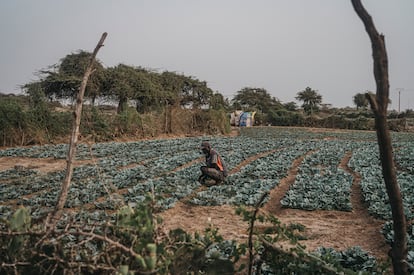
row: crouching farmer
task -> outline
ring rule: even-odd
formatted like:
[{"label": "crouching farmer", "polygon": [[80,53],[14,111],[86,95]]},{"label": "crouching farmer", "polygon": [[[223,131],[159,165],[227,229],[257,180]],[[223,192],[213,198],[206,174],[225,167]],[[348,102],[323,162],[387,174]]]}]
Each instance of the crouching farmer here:
[{"label": "crouching farmer", "polygon": [[[206,185],[220,184],[224,181],[227,176],[227,171],[226,166],[220,155],[215,151],[207,141],[203,141],[200,148],[202,152],[206,158],[206,166],[203,166],[200,168],[202,173],[198,180],[201,184]],[[211,180],[215,181],[212,184]]]}]

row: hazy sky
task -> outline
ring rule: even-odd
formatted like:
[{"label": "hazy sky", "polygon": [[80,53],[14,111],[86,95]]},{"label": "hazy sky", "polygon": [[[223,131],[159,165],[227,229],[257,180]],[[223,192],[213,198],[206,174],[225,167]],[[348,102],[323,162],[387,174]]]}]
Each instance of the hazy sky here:
[{"label": "hazy sky", "polygon": [[[21,85],[37,79],[36,72],[58,62],[61,58],[80,49],[92,52],[103,32],[109,33],[104,45],[97,57],[107,68],[121,63],[164,71],[174,71],[206,81],[209,87],[231,99],[243,87],[263,88],[284,103],[294,101],[297,93],[309,86],[323,96],[323,102],[337,107],[354,106],[352,98],[356,93],[375,90],[372,55],[370,41],[361,21],[354,11],[350,0],[142,0],[118,1],[100,0],[0,0],[0,93],[19,93]],[[414,0],[362,0],[363,4],[373,18],[378,31],[385,35],[389,64],[391,108],[398,110],[398,90],[402,89],[400,95],[400,110],[414,109]]]}]

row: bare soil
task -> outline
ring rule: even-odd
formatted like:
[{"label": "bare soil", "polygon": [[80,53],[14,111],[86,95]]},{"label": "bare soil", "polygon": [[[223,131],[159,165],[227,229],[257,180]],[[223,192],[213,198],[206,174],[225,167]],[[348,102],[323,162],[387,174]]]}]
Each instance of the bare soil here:
[{"label": "bare soil", "polygon": [[[360,176],[349,169],[346,165],[352,154],[348,153],[342,161],[341,166],[352,173],[354,177],[351,196],[353,212],[335,211],[311,211],[283,208],[280,201],[295,179],[297,169],[304,157],[300,157],[293,162],[288,174],[270,193],[268,202],[261,208],[262,213],[272,214],[285,224],[295,223],[304,225],[306,229],[303,235],[307,239],[299,242],[305,245],[308,251],[313,251],[319,247],[331,247],[337,250],[343,250],[355,246],[359,246],[377,258],[387,260],[389,247],[380,231],[384,221],[377,220],[370,216],[362,202],[361,190],[359,185]],[[219,233],[225,238],[246,241],[248,237],[248,223],[243,221],[241,217],[235,214],[236,207],[228,205],[218,206],[197,206],[186,204],[185,199],[175,205],[175,207],[165,211],[161,215],[167,230],[181,228],[189,232],[203,232],[206,227],[213,226],[219,228]],[[254,157],[247,161],[253,161]],[[259,154],[257,158],[264,154]]]},{"label": "bare soil", "polygon": [[[380,231],[384,221],[377,220],[370,216],[362,202],[360,184],[360,176],[348,168],[347,164],[351,156],[351,151],[345,155],[340,166],[353,175],[354,180],[352,187],[351,200],[353,208],[352,212],[332,211],[309,211],[283,208],[280,201],[296,177],[298,167],[305,156],[300,157],[293,162],[287,176],[281,180],[275,188],[270,192],[268,202],[259,210],[265,213],[272,214],[285,224],[296,223],[304,225],[306,229],[304,233],[306,240],[301,241],[310,252],[321,246],[331,247],[337,250],[344,250],[350,247],[359,246],[379,259],[387,259],[390,248]],[[230,205],[216,206],[195,206],[186,203],[188,197],[176,204],[174,208],[164,211],[160,215],[163,219],[163,226],[166,231],[180,227],[188,232],[202,232],[209,226],[217,227],[224,238],[245,241],[248,237],[248,223],[243,221],[241,217],[235,214],[235,207]],[[39,159],[15,157],[2,157],[0,161],[0,171],[16,167],[35,169],[42,173],[46,173],[64,169],[66,165],[66,160],[50,159]],[[260,157],[270,154],[275,151],[269,151],[245,160],[229,173],[235,173],[238,169]],[[76,161],[75,166],[93,162],[89,161]],[[193,163],[202,160],[198,159],[173,171],[180,170]],[[195,193],[208,187],[202,186]],[[124,190],[118,190],[117,194],[122,194]],[[232,135],[237,135],[237,131],[233,130]]]},{"label": "bare soil", "polygon": [[[9,169],[13,168],[22,169],[29,169],[36,170],[42,173],[47,173],[61,170],[65,169],[67,164],[66,160],[62,159],[48,158],[42,158],[40,159],[36,158],[18,157],[0,157],[0,171]],[[78,166],[94,162],[91,160],[75,160],[74,163],[75,166]]]}]

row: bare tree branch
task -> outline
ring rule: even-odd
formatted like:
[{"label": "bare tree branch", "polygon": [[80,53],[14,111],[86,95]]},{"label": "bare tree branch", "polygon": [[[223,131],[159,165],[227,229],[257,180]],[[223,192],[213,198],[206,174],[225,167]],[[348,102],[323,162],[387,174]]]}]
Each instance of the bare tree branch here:
[{"label": "bare tree branch", "polygon": [[[64,181],[62,185],[61,190],[57,204],[54,211],[52,219],[45,224],[50,228],[55,226],[57,222],[61,217],[62,211],[66,202],[71,180],[72,175],[73,171],[73,160],[76,154],[76,148],[79,135],[79,128],[80,124],[83,101],[84,94],[89,77],[91,75],[95,58],[100,48],[104,45],[103,43],[107,35],[106,31],[102,36],[94,50],[91,57],[87,68],[84,74],[79,91],[77,97],[74,115],[74,120],[71,138],[69,147],[67,163],[66,173]],[[50,225],[47,223],[50,222]]]},{"label": "bare tree branch", "polygon": [[391,207],[394,233],[394,240],[391,253],[394,271],[395,274],[408,274],[407,255],[407,235],[406,222],[400,189],[397,180],[391,138],[388,127],[387,118],[387,107],[389,98],[388,62],[384,38],[385,37],[377,32],[372,19],[359,0],[351,0],[354,8],[363,23],[371,41],[374,66],[374,75],[376,83],[376,99],[372,96],[368,96],[373,111],[375,115],[375,122],[381,161],[382,167],[382,172]]},{"label": "bare tree branch", "polygon": [[302,261],[307,262],[311,262],[315,261],[319,263],[319,267],[323,272],[324,270],[324,274],[338,274],[338,271],[334,268],[333,268],[319,258],[310,254],[304,252],[302,256],[301,257],[297,254],[295,252],[284,249],[271,243],[264,238],[260,238],[260,240],[263,244],[266,249],[275,253],[279,254],[288,255],[292,257],[292,258],[299,259]]},{"label": "bare tree branch", "polygon": [[254,225],[256,218],[257,214],[259,211],[259,209],[262,205],[264,200],[268,195],[270,193],[266,192],[265,193],[264,192],[257,203],[256,202],[255,209],[253,215],[250,220],[249,233],[248,245],[249,251],[249,262],[248,273],[249,275],[252,274],[253,262],[253,239]]}]

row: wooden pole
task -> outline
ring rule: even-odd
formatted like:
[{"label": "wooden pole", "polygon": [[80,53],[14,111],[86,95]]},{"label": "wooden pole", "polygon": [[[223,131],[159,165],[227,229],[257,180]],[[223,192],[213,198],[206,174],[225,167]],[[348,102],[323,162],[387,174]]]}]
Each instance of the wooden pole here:
[{"label": "wooden pole", "polygon": [[384,36],[378,33],[375,27],[372,19],[359,0],[351,0],[355,11],[364,24],[367,33],[371,41],[373,59],[374,63],[374,75],[376,83],[376,96],[370,94],[366,94],[375,116],[375,123],[382,167],[382,172],[392,212],[394,236],[391,253],[394,274],[399,274],[408,275],[407,254],[407,237],[406,220],[403,206],[401,192],[397,180],[391,138],[387,121],[387,107],[389,100],[388,60],[385,44]]},{"label": "wooden pole", "polygon": [[64,206],[66,202],[69,189],[71,181],[73,170],[73,163],[76,153],[76,148],[78,140],[79,134],[79,129],[81,118],[82,109],[83,103],[83,99],[86,87],[89,77],[93,71],[93,66],[95,58],[99,50],[103,45],[103,43],[107,35],[106,32],[102,34],[101,38],[98,43],[93,52],[83,77],[79,91],[77,96],[74,114],[74,119],[67,160],[66,175],[63,184],[62,184],[60,193],[49,227],[55,227],[56,223],[61,217]]}]

